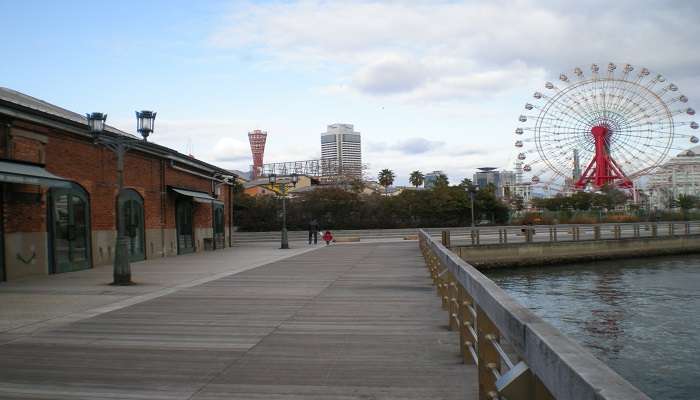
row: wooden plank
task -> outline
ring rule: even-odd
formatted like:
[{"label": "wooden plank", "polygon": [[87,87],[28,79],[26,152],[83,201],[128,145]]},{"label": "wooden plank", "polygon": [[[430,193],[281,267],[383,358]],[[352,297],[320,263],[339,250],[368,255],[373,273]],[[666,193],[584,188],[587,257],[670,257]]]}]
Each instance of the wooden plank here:
[{"label": "wooden plank", "polygon": [[387,243],[330,246],[168,295],[0,345],[0,398],[41,399],[252,399],[368,399],[466,399],[476,397],[476,370],[461,363],[457,336],[444,327],[445,320],[416,243]]}]

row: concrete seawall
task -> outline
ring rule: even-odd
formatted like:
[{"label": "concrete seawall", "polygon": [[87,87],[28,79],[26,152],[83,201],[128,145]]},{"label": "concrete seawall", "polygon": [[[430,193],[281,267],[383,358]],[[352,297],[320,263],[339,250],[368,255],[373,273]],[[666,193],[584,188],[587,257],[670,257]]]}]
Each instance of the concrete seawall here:
[{"label": "concrete seawall", "polygon": [[450,249],[464,260],[476,267],[481,269],[532,266],[536,266],[621,258],[627,258],[694,253],[700,253],[700,235],[648,238],[634,238],[615,240],[596,240],[568,242],[548,242],[501,244],[493,244],[474,246],[454,246]]}]

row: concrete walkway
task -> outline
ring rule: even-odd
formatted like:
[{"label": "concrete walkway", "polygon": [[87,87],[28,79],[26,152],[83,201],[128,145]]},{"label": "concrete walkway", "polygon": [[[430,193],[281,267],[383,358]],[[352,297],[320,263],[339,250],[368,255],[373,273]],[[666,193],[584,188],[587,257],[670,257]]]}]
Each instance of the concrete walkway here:
[{"label": "concrete walkway", "polygon": [[113,266],[102,266],[87,270],[25,279],[0,283],[0,342],[22,335],[30,334],[38,330],[85,318],[171,293],[182,288],[193,286],[215,279],[319,248],[301,243],[293,243],[290,250],[280,250],[275,243],[263,243],[225,249],[217,251],[154,259],[132,264],[132,278],[138,284],[131,286],[111,286]]},{"label": "concrete walkway", "polygon": [[380,243],[330,246],[190,287],[146,301],[12,340],[0,346],[0,398],[63,399],[469,399],[476,398],[476,368],[461,364],[456,335],[445,328],[445,316],[429,280],[420,252],[415,243]]}]

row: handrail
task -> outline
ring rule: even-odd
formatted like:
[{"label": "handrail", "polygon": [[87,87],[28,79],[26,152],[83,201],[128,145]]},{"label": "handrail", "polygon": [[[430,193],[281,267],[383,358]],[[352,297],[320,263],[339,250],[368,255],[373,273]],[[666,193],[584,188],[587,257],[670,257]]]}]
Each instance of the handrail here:
[{"label": "handrail", "polygon": [[[423,230],[419,230],[419,244],[442,301],[443,308],[449,311],[448,322],[450,329],[459,331],[461,352],[465,363],[476,364],[479,378],[479,399],[505,398],[509,400],[530,399],[590,399],[612,400],[650,399],[647,396],[578,344],[520,304],[484,275],[453,253]],[[515,356],[514,361],[508,354],[511,349]],[[503,347],[507,342],[508,351]]]},{"label": "handrail", "polygon": [[692,221],[683,221],[679,222],[648,222],[626,223],[592,224],[529,225],[519,226],[488,227],[469,228],[465,231],[449,230],[442,230],[442,242],[449,244],[451,240],[462,240],[458,245],[465,246],[476,246],[486,244],[514,244],[534,242],[544,243],[549,242],[561,242],[601,240],[612,240],[688,236],[700,234],[700,222]]}]

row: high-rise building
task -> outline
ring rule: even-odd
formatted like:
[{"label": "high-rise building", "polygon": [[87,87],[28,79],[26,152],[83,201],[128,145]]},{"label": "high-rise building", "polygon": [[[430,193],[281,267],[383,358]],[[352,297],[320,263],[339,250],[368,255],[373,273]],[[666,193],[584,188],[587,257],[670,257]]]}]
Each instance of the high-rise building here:
[{"label": "high-rise building", "polygon": [[340,177],[362,179],[361,138],[360,133],[354,131],[354,126],[351,124],[333,124],[328,126],[327,132],[321,134],[321,156],[322,160],[337,160],[337,163],[332,163],[326,162],[330,165],[337,165],[337,171],[333,172]]}]

